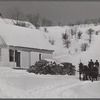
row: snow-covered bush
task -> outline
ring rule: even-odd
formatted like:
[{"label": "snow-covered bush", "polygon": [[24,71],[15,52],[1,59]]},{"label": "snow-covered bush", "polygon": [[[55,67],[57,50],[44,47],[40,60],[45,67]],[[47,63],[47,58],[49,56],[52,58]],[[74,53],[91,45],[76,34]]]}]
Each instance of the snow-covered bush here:
[{"label": "snow-covered bush", "polygon": [[55,43],[55,40],[53,39],[49,39],[49,43],[52,45],[56,44]]},{"label": "snow-covered bush", "polygon": [[80,39],[81,39],[82,32],[80,30],[77,34],[79,40]]},{"label": "snow-covered bush", "polygon": [[44,73],[45,66],[46,66],[48,62],[45,60],[39,60],[41,61],[37,61],[35,64],[37,72],[40,74]]},{"label": "snow-covered bush", "polygon": [[75,75],[75,66],[71,65],[73,64],[67,63],[58,64],[55,62],[51,63],[53,62],[49,62],[45,60],[40,60],[42,61],[37,61],[35,64],[35,66],[32,66],[26,71],[31,72],[32,72],[36,74],[43,74],[47,75],[45,74],[58,75],[65,75],[66,74],[71,75]]},{"label": "snow-covered bush", "polygon": [[34,64],[36,65],[29,66],[31,67],[26,71],[31,72],[32,72],[36,74],[42,74],[44,71],[44,67],[47,63],[47,61],[45,60],[42,60],[38,61]]},{"label": "snow-covered bush", "polygon": [[47,28],[44,28],[44,32],[48,33],[46,32],[48,32]]},{"label": "snow-covered bush", "polygon": [[36,68],[33,64],[32,67],[31,65],[27,71],[30,73],[34,73],[37,74],[38,73],[37,70],[37,66]]},{"label": "snow-covered bush", "polygon": [[35,66],[40,67],[41,67],[45,66],[48,62],[45,60],[39,60],[41,61],[36,61]]},{"label": "snow-covered bush", "polygon": [[70,30],[71,36],[73,39],[74,31],[73,29],[72,29]]},{"label": "snow-covered bush", "polygon": [[55,62],[53,63],[47,64],[45,67],[45,73],[44,74],[59,75],[61,75],[63,71],[62,68],[64,67],[59,65],[61,64],[56,64]]},{"label": "snow-covered bush", "polygon": [[71,47],[70,46],[70,42],[71,44],[69,37],[69,35],[67,33],[63,33],[62,36],[63,41],[63,45],[67,48]]},{"label": "snow-covered bush", "polygon": [[81,46],[81,51],[86,51],[88,46],[88,43],[83,43]]},{"label": "snow-covered bush", "polygon": [[15,23],[15,25],[25,27],[27,27],[25,23],[23,22],[17,22],[19,23]]},{"label": "snow-covered bush", "polygon": [[92,39],[92,37],[94,30],[90,28],[91,29],[88,29],[87,33],[89,36],[89,43],[91,43]]},{"label": "snow-covered bush", "polygon": [[95,34],[98,35],[99,31],[96,31]]}]

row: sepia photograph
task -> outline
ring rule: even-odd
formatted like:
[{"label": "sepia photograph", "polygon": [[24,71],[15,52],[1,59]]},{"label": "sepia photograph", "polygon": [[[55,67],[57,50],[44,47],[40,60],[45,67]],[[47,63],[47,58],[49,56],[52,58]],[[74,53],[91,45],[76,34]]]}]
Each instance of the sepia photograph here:
[{"label": "sepia photograph", "polygon": [[51,99],[60,98],[60,99],[64,98],[68,99],[69,98],[86,98],[86,99],[90,98],[94,99],[95,98],[100,98],[100,1],[86,0],[44,0],[0,0],[0,98],[4,98],[8,99],[11,98],[22,98],[31,99],[29,98],[35,99],[35,98],[39,99],[43,99],[47,98]]}]

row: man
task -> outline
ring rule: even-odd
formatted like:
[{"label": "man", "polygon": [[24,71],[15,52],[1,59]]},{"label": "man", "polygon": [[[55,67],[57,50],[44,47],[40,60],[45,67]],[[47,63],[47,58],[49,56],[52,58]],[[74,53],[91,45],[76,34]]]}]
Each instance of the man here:
[{"label": "man", "polygon": [[96,60],[95,65],[95,66],[99,67],[99,63],[98,60]]},{"label": "man", "polygon": [[82,62],[80,62],[79,67],[79,78],[81,81],[81,75],[83,72],[83,68],[84,66]]},{"label": "man", "polygon": [[91,60],[93,59],[91,59],[88,65],[89,69],[91,70],[94,66],[94,62]]},{"label": "man", "polygon": [[96,60],[95,65],[96,68],[97,66],[98,72],[99,74],[99,64],[98,60]]}]

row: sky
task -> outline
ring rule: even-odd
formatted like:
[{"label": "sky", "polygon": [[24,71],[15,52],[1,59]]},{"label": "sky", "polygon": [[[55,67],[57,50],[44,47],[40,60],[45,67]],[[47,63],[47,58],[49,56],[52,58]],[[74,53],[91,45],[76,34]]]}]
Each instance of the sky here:
[{"label": "sky", "polygon": [[78,2],[70,1],[31,1],[33,0],[29,1],[28,0],[26,1],[21,1],[18,0],[14,1],[0,1],[0,12],[3,13],[7,12],[8,9],[14,9],[12,8],[16,7],[20,8],[24,13],[32,13],[34,14],[39,13],[41,17],[44,17],[48,19],[52,20],[53,24],[58,24],[60,22],[63,24],[67,24],[71,22],[71,23],[75,22],[79,20],[92,19],[96,18],[100,18],[100,3],[99,1],[97,2],[94,0],[94,2],[88,1],[89,2],[83,1],[84,2],[76,1]]}]

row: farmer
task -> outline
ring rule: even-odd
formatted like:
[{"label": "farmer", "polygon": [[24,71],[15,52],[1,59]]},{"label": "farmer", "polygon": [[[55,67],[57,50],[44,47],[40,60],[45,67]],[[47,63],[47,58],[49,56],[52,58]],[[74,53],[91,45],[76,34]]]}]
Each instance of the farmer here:
[{"label": "farmer", "polygon": [[88,65],[89,69],[91,70],[94,66],[94,62],[91,60],[93,59],[91,59]]},{"label": "farmer", "polygon": [[99,64],[98,60],[96,60],[95,65],[96,68],[97,66],[98,72],[99,74]]},{"label": "farmer", "polygon": [[83,68],[84,66],[82,62],[80,62],[79,65],[79,78],[81,81],[81,75],[83,72]]}]

